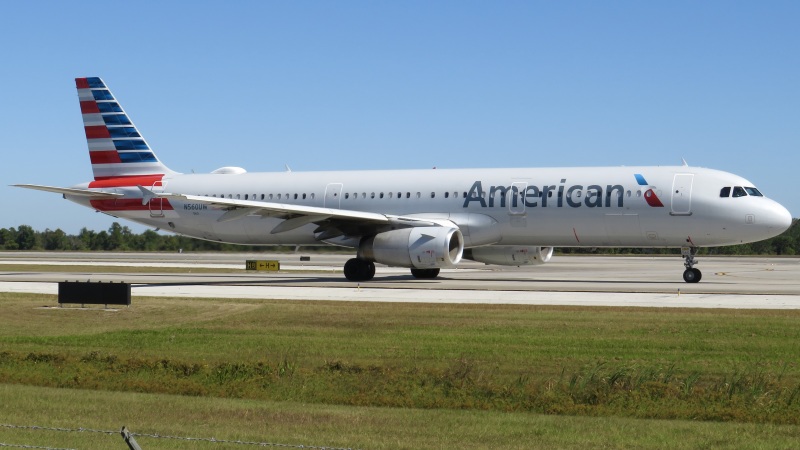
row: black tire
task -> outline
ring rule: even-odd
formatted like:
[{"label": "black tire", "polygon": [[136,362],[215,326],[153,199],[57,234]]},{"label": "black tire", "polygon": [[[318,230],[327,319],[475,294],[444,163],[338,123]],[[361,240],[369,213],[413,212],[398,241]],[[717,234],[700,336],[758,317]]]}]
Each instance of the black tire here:
[{"label": "black tire", "polygon": [[411,271],[412,276],[418,279],[432,279],[437,277],[440,272],[440,268],[430,269],[420,269],[412,268]]},{"label": "black tire", "polygon": [[371,280],[375,274],[375,267],[374,262],[352,258],[347,261],[344,267],[344,276],[350,281],[358,282]]},{"label": "black tire", "polygon": [[375,265],[373,262],[369,261],[364,261],[363,274],[362,272],[363,277],[364,277],[362,281],[368,281],[372,279],[373,279],[376,270]]},{"label": "black tire", "polygon": [[701,281],[702,277],[702,272],[698,269],[694,268],[692,269],[691,269],[696,275],[694,283],[697,283]]},{"label": "black tire", "polygon": [[684,281],[688,283],[698,283],[702,277],[702,274],[700,270],[695,268],[691,268],[693,269],[688,269],[684,271],[683,276]]}]

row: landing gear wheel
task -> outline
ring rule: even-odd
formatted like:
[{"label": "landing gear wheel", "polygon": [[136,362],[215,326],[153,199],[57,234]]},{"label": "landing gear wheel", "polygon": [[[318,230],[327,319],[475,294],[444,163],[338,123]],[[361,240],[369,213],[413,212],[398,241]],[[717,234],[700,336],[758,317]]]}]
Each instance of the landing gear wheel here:
[{"label": "landing gear wheel", "polygon": [[440,268],[430,269],[420,269],[412,268],[411,271],[412,276],[418,279],[432,279],[437,277],[440,272]]},{"label": "landing gear wheel", "polygon": [[697,283],[702,279],[702,274],[700,270],[695,268],[686,269],[683,274],[683,278],[685,282],[690,283]]},{"label": "landing gear wheel", "polygon": [[702,277],[701,271],[693,267],[697,263],[695,259],[698,249],[699,248],[692,246],[694,247],[686,247],[682,248],[682,256],[685,260],[684,265],[686,269],[683,274],[684,281],[688,283],[698,283]]},{"label": "landing gear wheel", "polygon": [[369,281],[375,276],[375,267],[374,262],[353,258],[346,262],[344,269],[344,273],[346,278],[351,281]]}]

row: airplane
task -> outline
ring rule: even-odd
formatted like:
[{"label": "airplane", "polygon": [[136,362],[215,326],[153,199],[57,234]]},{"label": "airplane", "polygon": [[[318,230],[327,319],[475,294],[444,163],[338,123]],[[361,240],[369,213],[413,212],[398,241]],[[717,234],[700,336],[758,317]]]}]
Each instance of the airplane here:
[{"label": "airplane", "polygon": [[594,247],[681,248],[684,265],[683,280],[693,284],[702,279],[695,257],[699,248],[747,243],[771,238],[787,230],[793,221],[788,209],[763,195],[750,181],[731,173],[685,165],[676,166],[442,169],[296,172],[251,173],[242,168],[226,166],[205,174],[177,173],[163,164],[100,77],[84,77],[75,79],[94,179],[68,188],[27,184],[13,186],[62,194],[65,199],[106,214],[189,237],[227,243],[254,245],[332,245],[352,248],[357,254],[344,265],[344,276],[351,281],[369,281],[375,276],[375,263],[408,268],[415,279],[437,278],[441,269],[455,266],[464,258],[488,264],[516,266],[545,264],[551,260],[554,247]]}]

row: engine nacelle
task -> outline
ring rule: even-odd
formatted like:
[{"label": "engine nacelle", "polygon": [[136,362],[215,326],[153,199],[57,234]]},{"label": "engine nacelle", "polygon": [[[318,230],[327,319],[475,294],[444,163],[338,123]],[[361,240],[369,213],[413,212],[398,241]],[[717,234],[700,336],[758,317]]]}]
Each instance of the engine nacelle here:
[{"label": "engine nacelle", "polygon": [[530,265],[540,265],[549,262],[553,253],[553,247],[510,246],[486,246],[467,249],[464,254],[464,258],[488,264],[515,266]]},{"label": "engine nacelle", "polygon": [[358,258],[364,259],[392,266],[423,269],[430,268],[442,268],[454,266],[461,260],[464,249],[464,242],[462,234],[458,228],[450,227],[430,226],[432,227],[411,227],[388,231],[363,239],[359,245]]}]

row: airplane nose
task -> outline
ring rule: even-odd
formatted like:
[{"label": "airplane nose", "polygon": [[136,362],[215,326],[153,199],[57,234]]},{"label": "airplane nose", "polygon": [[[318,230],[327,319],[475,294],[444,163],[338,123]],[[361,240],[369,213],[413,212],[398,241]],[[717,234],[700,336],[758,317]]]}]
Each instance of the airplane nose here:
[{"label": "airplane nose", "polygon": [[767,215],[763,218],[767,227],[775,231],[776,235],[782,233],[788,229],[792,225],[793,219],[791,213],[784,207],[776,202],[774,204]]}]

